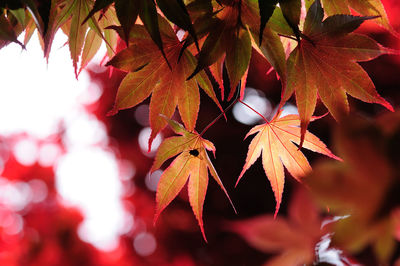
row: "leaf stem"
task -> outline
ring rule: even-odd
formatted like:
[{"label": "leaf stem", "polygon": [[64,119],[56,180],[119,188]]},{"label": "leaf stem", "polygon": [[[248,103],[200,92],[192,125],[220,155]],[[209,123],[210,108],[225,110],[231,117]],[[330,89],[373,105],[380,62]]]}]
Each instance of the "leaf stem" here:
[{"label": "leaf stem", "polygon": [[244,102],[239,99],[238,102],[242,103],[244,105],[260,116],[267,124],[269,124],[268,120],[261,114],[253,108]]},{"label": "leaf stem", "polygon": [[297,39],[291,36],[282,34],[278,34],[279,36],[291,39],[291,40],[298,41]]},{"label": "leaf stem", "polygon": [[238,98],[236,98],[228,107],[224,109],[222,113],[221,113],[210,123],[201,131],[200,136],[201,136],[214,124],[231,108],[232,108],[233,105],[237,102],[238,102]]},{"label": "leaf stem", "polygon": [[233,105],[239,101],[240,101],[239,98],[241,85],[241,81],[240,80],[236,88],[237,90],[237,94],[235,98],[229,105],[229,106],[224,109],[222,113],[218,115],[215,119],[204,128],[199,135],[200,135],[200,137],[214,124],[221,118],[221,116],[225,115],[228,110],[233,107]]}]

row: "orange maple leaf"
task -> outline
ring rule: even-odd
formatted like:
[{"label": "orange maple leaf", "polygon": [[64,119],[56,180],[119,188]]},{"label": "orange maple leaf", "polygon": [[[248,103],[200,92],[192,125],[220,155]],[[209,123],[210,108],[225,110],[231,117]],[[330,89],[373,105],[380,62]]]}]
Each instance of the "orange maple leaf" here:
[{"label": "orange maple leaf", "polygon": [[249,245],[262,252],[276,254],[269,259],[264,265],[272,266],[291,265],[312,265],[313,261],[318,261],[319,250],[318,245],[326,234],[327,235],[331,229],[331,224],[320,215],[317,207],[310,196],[305,189],[297,189],[291,199],[288,208],[288,216],[275,218],[270,215],[263,215],[240,221],[235,222],[228,224],[228,228],[242,236]]},{"label": "orange maple leaf", "polygon": [[179,193],[188,180],[188,189],[189,201],[196,218],[199,224],[204,240],[207,242],[204,230],[202,215],[204,202],[208,184],[208,170],[212,176],[224,192],[236,212],[231,200],[228,194],[208,156],[206,150],[215,152],[215,146],[209,141],[201,137],[198,133],[187,131],[182,125],[175,121],[171,120],[164,116],[164,117],[175,133],[182,135],[176,136],[165,139],[158,149],[154,163],[151,170],[152,172],[156,170],[168,159],[174,156],[178,155],[167,169],[163,173],[158,184],[156,196],[156,213],[154,219],[155,223],[160,214]]},{"label": "orange maple leaf", "polygon": [[304,24],[304,29],[297,47],[292,52],[287,61],[287,86],[282,95],[283,101],[287,101],[295,90],[296,93],[296,101],[301,121],[302,139],[315,109],[318,95],[335,119],[339,120],[343,115],[349,113],[349,107],[346,93],[365,102],[380,104],[393,112],[393,107],[377,93],[374,85],[368,75],[357,62],[372,60],[380,55],[394,52],[381,46],[367,36],[351,33],[365,21],[376,17],[359,17],[348,15],[335,15],[327,18],[323,21],[324,13],[319,0],[316,0],[309,9]]},{"label": "orange maple leaf", "polygon": [[[262,159],[263,167],[273,189],[276,201],[275,217],[277,215],[281,202],[284,185],[284,165],[292,176],[300,182],[302,177],[311,170],[311,166],[304,155],[294,143],[300,144],[300,120],[298,115],[288,115],[280,118],[280,111],[271,121],[264,124],[255,126],[247,133],[246,138],[250,135],[257,133],[257,134],[250,143],[245,163],[242,171],[236,183],[236,186],[246,171],[257,159],[262,154]],[[335,159],[342,160],[330,151],[323,142],[319,140],[316,136],[306,130],[303,146],[308,149],[328,156]]]},{"label": "orange maple leaf", "polygon": [[200,71],[192,80],[185,80],[196,66],[196,58],[186,49],[183,53],[182,57],[178,60],[182,45],[168,22],[159,16],[159,24],[166,56],[171,65],[171,69],[143,26],[135,24],[131,32],[132,41],[129,47],[121,51],[107,64],[129,72],[120,84],[116,98],[115,105],[109,114],[115,114],[119,110],[133,107],[140,103],[152,94],[150,105],[150,125],[152,130],[149,142],[149,149],[154,138],[167,124],[166,120],[159,115],[161,114],[171,118],[177,106],[184,124],[190,130],[194,130],[198,114],[200,102],[200,97],[198,85],[203,89],[222,110],[214,92],[212,85],[204,71]]}]

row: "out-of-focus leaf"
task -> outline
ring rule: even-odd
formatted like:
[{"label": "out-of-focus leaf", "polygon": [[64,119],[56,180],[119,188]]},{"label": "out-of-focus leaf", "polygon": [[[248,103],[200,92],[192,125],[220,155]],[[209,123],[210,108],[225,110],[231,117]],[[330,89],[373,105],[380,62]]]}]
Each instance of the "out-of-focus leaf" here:
[{"label": "out-of-focus leaf", "polygon": [[[281,202],[284,185],[284,165],[294,178],[300,182],[302,177],[311,171],[311,167],[303,154],[294,143],[299,144],[300,140],[300,120],[298,115],[290,115],[283,117],[279,117],[279,112],[271,121],[264,124],[255,126],[247,133],[246,138],[250,135],[257,134],[250,143],[244,167],[236,183],[236,186],[244,174],[254,163],[262,153],[262,161],[264,170],[274,192],[276,203],[275,217],[277,215]],[[326,146],[326,145],[315,136],[307,131],[305,135],[303,146],[308,149],[339,160]]]},{"label": "out-of-focus leaf", "polygon": [[189,201],[200,227],[204,240],[207,241],[204,230],[202,215],[204,202],[208,184],[208,171],[224,192],[232,205],[230,198],[207,154],[206,150],[215,152],[215,148],[213,144],[207,140],[203,139],[198,133],[192,131],[188,131],[181,125],[177,122],[164,117],[177,134],[182,135],[172,137],[165,139],[158,150],[152,169],[152,172],[156,170],[168,159],[178,155],[167,169],[163,173],[160,179],[157,189],[156,199],[157,205],[154,220],[155,223],[161,213],[179,193],[188,180],[188,187]]},{"label": "out-of-focus leaf", "polygon": [[325,234],[329,232],[328,227],[322,227],[322,219],[318,212],[318,208],[304,189],[298,189],[291,198],[288,216],[287,218],[275,218],[270,215],[260,216],[232,223],[227,227],[242,236],[250,245],[259,250],[266,253],[279,253],[275,256],[262,265],[274,266],[289,265],[310,265],[317,260],[316,256],[317,244]]},{"label": "out-of-focus leaf", "polygon": [[[337,222],[334,227],[333,243],[342,248],[349,253],[356,254],[367,248],[372,247],[379,264],[388,264],[394,254],[396,233],[394,225],[396,220],[396,212],[400,205],[398,194],[400,187],[400,182],[398,174],[398,164],[393,161],[390,155],[390,148],[399,141],[400,117],[398,113],[389,113],[375,121],[368,120],[357,116],[347,117],[336,130],[334,136],[335,143],[339,153],[343,157],[344,163],[327,162],[316,164],[312,173],[304,179],[317,200],[324,208],[328,208],[333,215],[347,215],[347,218]],[[390,126],[386,123],[391,120]]]}]

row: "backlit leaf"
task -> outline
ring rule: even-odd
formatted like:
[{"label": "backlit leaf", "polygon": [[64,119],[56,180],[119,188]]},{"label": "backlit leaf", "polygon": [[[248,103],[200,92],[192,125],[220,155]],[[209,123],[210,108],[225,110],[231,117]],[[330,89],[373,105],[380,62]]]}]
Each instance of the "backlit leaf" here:
[{"label": "backlit leaf", "polygon": [[282,217],[275,218],[270,215],[263,215],[240,221],[229,224],[229,229],[237,233],[246,240],[249,245],[262,252],[277,254],[262,265],[274,266],[291,265],[311,265],[319,259],[314,257],[318,254],[318,244],[323,236],[329,232],[329,227],[323,225],[323,218],[319,215],[317,207],[308,193],[303,189],[297,189],[290,200],[288,216],[284,218]]},{"label": "backlit leaf", "polygon": [[170,69],[166,62],[150,37],[146,32],[143,26],[137,25],[132,30],[133,41],[129,47],[123,50],[114,57],[108,64],[129,72],[119,87],[114,107],[109,114],[115,114],[119,110],[129,108],[134,106],[141,102],[151,94],[152,96],[150,103],[150,123],[152,130],[151,136],[149,142],[150,146],[153,139],[166,125],[166,121],[159,115],[162,114],[169,118],[171,117],[177,107],[184,123],[188,130],[193,130],[196,123],[200,100],[198,85],[208,94],[221,109],[211,84],[204,72],[200,72],[192,80],[186,80],[187,77],[195,67],[196,61],[193,55],[187,50],[184,51],[182,58],[178,61],[178,57],[181,50],[182,46],[169,24],[160,17],[160,28],[162,32],[164,43],[164,48],[168,59],[172,64]]},{"label": "backlit leaf", "polygon": [[[255,126],[247,133],[246,138],[251,135],[256,134],[250,144],[243,169],[238,178],[236,186],[249,167],[262,155],[262,162],[264,170],[274,192],[276,203],[275,217],[277,215],[281,202],[284,185],[284,166],[294,178],[300,182],[302,177],[306,174],[311,171],[311,167],[306,158],[296,145],[300,143],[300,120],[298,115],[290,115],[280,118],[278,113],[271,121],[264,124]],[[328,156],[332,158],[340,160],[327,148],[325,144],[314,135],[306,131],[304,139],[303,147],[308,149]]]},{"label": "backlit leaf", "polygon": [[199,134],[193,131],[188,131],[181,125],[175,121],[168,119],[164,117],[177,134],[182,136],[176,136],[165,139],[159,148],[152,168],[152,172],[156,170],[168,159],[178,155],[167,169],[163,172],[158,185],[156,196],[156,211],[154,221],[155,223],[161,213],[178,194],[189,179],[188,186],[189,201],[196,218],[199,224],[204,240],[207,241],[204,230],[202,215],[204,202],[208,184],[208,171],[224,192],[233,206],[228,194],[212,164],[206,151],[207,150],[215,152],[215,148],[213,144],[207,140],[203,139]]},{"label": "backlit leaf", "polygon": [[102,43],[102,39],[98,36],[96,32],[90,29],[85,39],[85,42],[82,53],[80,66],[79,73],[85,68],[90,61],[95,55],[100,47]]},{"label": "backlit leaf", "polygon": [[358,13],[364,16],[380,16],[374,22],[380,25],[396,36],[400,35],[393,29],[390,23],[384,7],[380,0],[322,0],[326,14],[330,16],[337,14],[350,14],[349,6]]},{"label": "backlit leaf", "polygon": [[378,103],[393,111],[391,105],[387,102],[376,92],[375,87],[368,75],[356,62],[370,60],[380,55],[391,52],[368,37],[348,32],[356,28],[365,20],[372,17],[335,16],[329,17],[323,21],[323,10],[318,0],[309,9],[304,25],[303,38],[287,59],[288,75],[287,87],[283,94],[283,101],[287,100],[296,91],[296,100],[301,120],[302,140],[311,117],[314,112],[318,95],[335,119],[339,119],[349,111],[346,93],[361,100],[372,103]]}]

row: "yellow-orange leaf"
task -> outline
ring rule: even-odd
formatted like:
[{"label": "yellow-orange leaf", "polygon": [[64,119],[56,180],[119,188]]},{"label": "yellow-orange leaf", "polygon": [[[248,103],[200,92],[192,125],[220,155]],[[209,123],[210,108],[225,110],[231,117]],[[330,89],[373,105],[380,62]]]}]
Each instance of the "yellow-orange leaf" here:
[{"label": "yellow-orange leaf", "polygon": [[200,99],[199,86],[221,108],[214,92],[212,85],[204,71],[200,71],[192,80],[185,80],[196,66],[196,58],[186,49],[181,58],[178,57],[183,47],[172,28],[166,20],[159,17],[160,29],[163,39],[164,50],[167,58],[171,65],[169,66],[159,50],[145,30],[144,26],[139,25],[135,25],[131,31],[131,41],[130,46],[117,54],[108,64],[125,71],[129,71],[121,83],[118,90],[114,107],[109,114],[116,114],[119,110],[133,107],[140,103],[152,94],[150,105],[150,123],[152,131],[149,141],[149,147],[157,134],[166,126],[167,122],[159,114],[171,118],[177,106],[183,122],[189,130],[194,130],[200,105]]},{"label": "yellow-orange leaf", "polygon": [[[237,185],[245,172],[257,159],[262,153],[262,159],[263,167],[273,189],[276,201],[276,207],[275,216],[277,215],[281,201],[284,187],[284,166],[296,180],[301,181],[301,177],[311,170],[311,167],[304,155],[294,143],[299,144],[300,140],[300,119],[298,115],[288,115],[280,118],[278,113],[271,121],[264,124],[253,127],[246,136],[246,139],[249,135],[256,134],[250,144],[245,164],[236,184]],[[321,153],[337,160],[341,160],[330,151],[323,142],[319,140],[316,136],[306,131],[303,146],[304,147],[315,152]]]},{"label": "yellow-orange leaf", "polygon": [[160,167],[166,160],[174,156],[178,155],[171,164],[164,172],[161,177],[158,186],[156,196],[156,213],[154,219],[155,223],[160,214],[179,193],[189,178],[188,187],[189,201],[196,218],[198,221],[203,237],[207,241],[204,231],[202,215],[204,202],[208,184],[208,170],[212,176],[224,192],[233,206],[229,196],[209,158],[206,149],[215,152],[215,146],[209,141],[204,139],[196,132],[189,132],[180,124],[175,121],[169,119],[164,116],[168,123],[175,132],[181,135],[168,138],[160,145],[151,171],[154,171]]}]

